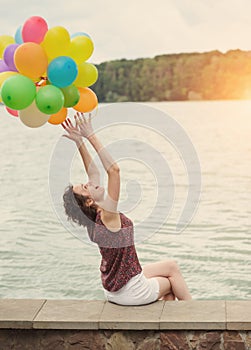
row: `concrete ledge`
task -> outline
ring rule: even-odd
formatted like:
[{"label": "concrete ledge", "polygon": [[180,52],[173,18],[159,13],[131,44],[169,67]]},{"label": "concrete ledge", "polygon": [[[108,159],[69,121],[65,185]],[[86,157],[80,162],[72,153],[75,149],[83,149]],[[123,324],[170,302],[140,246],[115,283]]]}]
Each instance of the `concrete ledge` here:
[{"label": "concrete ledge", "polygon": [[251,300],[231,301],[218,300],[168,301],[169,302],[160,301],[146,306],[130,307],[119,306],[105,301],[61,300],[40,300],[18,299],[0,299],[0,329],[50,329],[107,330],[115,329],[128,330],[229,330],[251,330]]},{"label": "concrete ledge", "polygon": [[226,329],[227,320],[226,319],[226,306],[225,301],[218,300],[202,301],[201,300],[197,301],[191,300],[193,301],[180,301],[166,302],[164,308],[163,312],[160,319],[160,329],[169,329],[196,330],[208,330],[213,329],[222,330]]},{"label": "concrete ledge", "polygon": [[40,311],[36,316],[33,321],[33,328],[42,329],[99,329],[99,324],[100,316],[104,307],[105,303],[104,301],[88,301],[88,302],[73,300],[47,300],[44,304]]},{"label": "concrete ledge", "polygon": [[251,301],[226,301],[226,309],[227,329],[230,330],[250,330],[251,328]]},{"label": "concrete ledge", "polygon": [[160,320],[163,310],[165,302],[163,301],[158,301],[158,302],[150,304],[146,306],[134,306],[128,307],[120,306],[107,302],[105,304],[103,311],[100,316],[99,329],[112,329],[135,330],[141,330],[146,329],[155,330],[159,330],[159,324]]},{"label": "concrete ledge", "polygon": [[26,329],[33,328],[33,322],[36,317],[38,313],[46,302],[46,300],[37,300],[27,299],[23,300],[17,299],[0,299],[0,328],[5,328]]},{"label": "concrete ledge", "polygon": [[226,301],[222,300],[196,301],[159,301],[150,305],[135,307],[123,307],[104,301],[63,300],[21,300],[1,299],[0,304],[0,348],[6,350],[18,349],[27,350],[78,350],[82,349],[101,350],[107,349],[114,350],[182,350],[193,349],[218,350],[222,349],[229,350],[246,350],[251,349],[251,301]]}]

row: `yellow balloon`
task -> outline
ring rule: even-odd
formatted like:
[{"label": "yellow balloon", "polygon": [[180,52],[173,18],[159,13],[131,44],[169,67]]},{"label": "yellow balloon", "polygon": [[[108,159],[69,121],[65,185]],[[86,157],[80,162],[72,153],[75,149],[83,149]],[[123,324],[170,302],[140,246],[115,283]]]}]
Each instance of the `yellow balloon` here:
[{"label": "yellow balloon", "polygon": [[89,37],[85,36],[77,36],[72,39],[70,43],[70,48],[69,53],[68,55],[73,59],[74,59],[77,64],[82,63],[82,62],[87,60],[92,55],[94,48],[93,42],[92,41]]},{"label": "yellow balloon", "polygon": [[19,116],[22,123],[29,127],[34,128],[40,127],[46,123],[50,117],[50,115],[42,113],[37,107],[35,101],[33,101],[31,105],[24,109],[19,111]]},{"label": "yellow balloon", "polygon": [[[0,89],[5,80],[9,78],[9,77],[13,75],[17,75],[18,73],[19,72],[8,71],[4,72],[1,72],[0,75]],[[2,102],[1,95],[0,97],[0,102]]]},{"label": "yellow balloon", "polygon": [[76,85],[78,87],[87,87],[92,85],[97,81],[98,77],[98,71],[96,67],[92,64],[84,62],[83,62],[78,65],[78,74],[76,80],[74,81],[74,85]]},{"label": "yellow balloon", "polygon": [[15,39],[11,36],[7,35],[4,35],[0,36],[0,58],[4,57],[3,56],[4,51],[7,46],[11,44],[15,43]]},{"label": "yellow balloon", "polygon": [[56,57],[61,56],[68,56],[70,44],[70,36],[68,32],[64,27],[59,26],[49,29],[46,33],[44,39],[41,45],[45,51],[49,59],[50,60]]},{"label": "yellow balloon", "polygon": [[7,71],[5,72],[1,72],[0,75],[0,87],[1,87],[4,81],[8,78],[13,75],[17,75],[18,73],[19,72]]}]

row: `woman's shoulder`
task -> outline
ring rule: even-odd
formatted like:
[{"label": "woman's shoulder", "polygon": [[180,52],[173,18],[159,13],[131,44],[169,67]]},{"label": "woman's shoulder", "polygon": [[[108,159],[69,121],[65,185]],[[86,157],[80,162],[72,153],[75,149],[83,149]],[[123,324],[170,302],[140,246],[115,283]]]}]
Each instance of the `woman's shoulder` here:
[{"label": "woman's shoulder", "polygon": [[121,222],[123,220],[124,223],[127,223],[132,225],[133,223],[131,219],[124,214],[125,213],[120,212],[119,215],[120,213]]},{"label": "woman's shoulder", "polygon": [[[98,210],[96,214],[96,219],[100,219],[102,215],[102,210]],[[126,218],[126,215],[123,213],[119,211],[118,210],[117,215],[118,213],[121,218]]]},{"label": "woman's shoulder", "polygon": [[[122,228],[124,226],[133,226],[133,224],[132,220],[123,213],[119,211],[118,213],[120,218]],[[105,226],[105,225],[102,219],[101,215],[102,211],[98,211],[97,213],[95,222],[101,224]]]}]

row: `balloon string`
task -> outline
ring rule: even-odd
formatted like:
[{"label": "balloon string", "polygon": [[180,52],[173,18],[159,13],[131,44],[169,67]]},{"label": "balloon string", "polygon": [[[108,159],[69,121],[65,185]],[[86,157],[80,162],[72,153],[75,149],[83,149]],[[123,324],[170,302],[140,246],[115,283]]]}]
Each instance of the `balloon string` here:
[{"label": "balloon string", "polygon": [[35,85],[38,86],[42,86],[40,85],[44,84],[44,82],[45,82],[49,79],[46,77],[40,77],[40,81],[36,82]]}]

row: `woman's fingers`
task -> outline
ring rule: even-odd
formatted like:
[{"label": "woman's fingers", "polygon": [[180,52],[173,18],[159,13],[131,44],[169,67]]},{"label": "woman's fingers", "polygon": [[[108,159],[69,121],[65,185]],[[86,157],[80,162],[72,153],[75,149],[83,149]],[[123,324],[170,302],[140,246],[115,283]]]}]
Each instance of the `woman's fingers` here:
[{"label": "woman's fingers", "polygon": [[78,127],[81,123],[80,115],[78,111],[74,116],[76,123],[77,126],[78,124]]},{"label": "woman's fingers", "polygon": [[69,122],[70,121],[68,117],[65,121],[65,125],[66,123],[67,127],[70,127],[71,126]]},{"label": "woman's fingers", "polygon": [[62,124],[61,122],[62,127],[69,133],[70,133],[70,129],[71,131],[69,124],[70,123],[65,120]]},{"label": "woman's fingers", "polygon": [[[85,114],[81,112],[76,112],[74,116],[75,122],[74,130],[81,130],[82,132],[86,131],[84,130],[89,127],[90,124],[91,126],[91,113],[85,116]],[[67,126],[73,128],[73,126],[70,120],[68,118],[67,120]]]},{"label": "woman's fingers", "polygon": [[86,123],[85,122],[84,113],[79,113],[79,118],[80,124]]},{"label": "woman's fingers", "polygon": [[69,125],[73,128],[74,127],[70,119],[68,119],[68,121]]},{"label": "woman's fingers", "polygon": [[76,116],[76,113],[74,116],[75,124],[75,126],[73,127],[78,128],[78,124]]},{"label": "woman's fingers", "polygon": [[87,123],[87,121],[84,115],[84,113],[80,113],[82,114],[79,114],[78,119],[78,124],[80,128],[85,128]]}]

